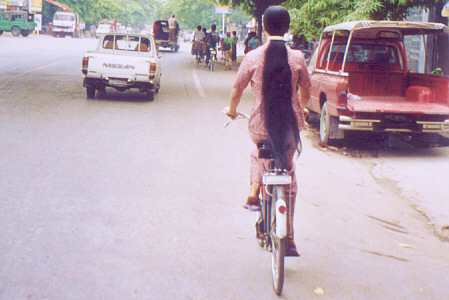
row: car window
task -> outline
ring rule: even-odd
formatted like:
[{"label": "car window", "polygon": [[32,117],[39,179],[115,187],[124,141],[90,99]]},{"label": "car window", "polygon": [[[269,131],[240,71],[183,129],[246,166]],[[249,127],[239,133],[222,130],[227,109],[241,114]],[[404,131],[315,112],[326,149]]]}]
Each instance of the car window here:
[{"label": "car window", "polygon": [[151,44],[149,39],[147,38],[142,37],[140,43],[139,48],[140,46],[140,52],[150,52],[151,48]]},{"label": "car window", "polygon": [[12,14],[11,16],[11,20],[15,21],[19,21],[23,20],[22,15],[20,14]]},{"label": "car window", "polygon": [[[357,63],[392,64],[398,64],[399,61],[397,48],[393,45],[381,44],[359,43],[353,43],[350,47],[346,61],[348,63]],[[332,62],[339,63],[343,62],[344,55],[346,48],[346,44],[334,44],[331,51],[330,60]],[[324,60],[327,61],[327,55],[328,54],[324,55]]]},{"label": "car window", "polygon": [[106,35],[103,40],[102,46],[104,49],[115,50],[143,52],[151,52],[151,43],[149,38],[141,37],[137,36],[117,35]]},{"label": "car window", "polygon": [[317,47],[313,52],[313,54],[310,58],[309,63],[309,67],[315,68],[319,50]]},{"label": "car window", "polygon": [[[342,63],[343,61],[344,55],[346,48],[346,44],[342,45],[343,44],[334,44],[331,51],[330,60],[332,62],[338,63]],[[327,62],[327,54],[325,58]]]},{"label": "car window", "polygon": [[129,38],[125,35],[117,35],[116,38],[116,50],[135,51],[137,51],[138,46],[139,42],[139,38],[137,37],[129,37]]},{"label": "car window", "polygon": [[348,57],[347,62],[373,63],[382,64],[398,64],[398,56],[396,48],[390,45],[382,44],[355,44],[351,46]]},{"label": "car window", "polygon": [[114,49],[114,35],[106,35],[104,38],[102,47],[105,49]]}]

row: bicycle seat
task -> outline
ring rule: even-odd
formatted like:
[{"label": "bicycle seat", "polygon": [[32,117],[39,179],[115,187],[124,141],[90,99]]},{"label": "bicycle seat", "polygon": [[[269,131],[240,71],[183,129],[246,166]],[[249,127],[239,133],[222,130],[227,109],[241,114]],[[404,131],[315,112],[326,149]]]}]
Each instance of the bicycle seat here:
[{"label": "bicycle seat", "polygon": [[258,158],[265,159],[269,159],[273,158],[271,147],[270,143],[267,141],[262,141],[257,144],[258,152]]}]

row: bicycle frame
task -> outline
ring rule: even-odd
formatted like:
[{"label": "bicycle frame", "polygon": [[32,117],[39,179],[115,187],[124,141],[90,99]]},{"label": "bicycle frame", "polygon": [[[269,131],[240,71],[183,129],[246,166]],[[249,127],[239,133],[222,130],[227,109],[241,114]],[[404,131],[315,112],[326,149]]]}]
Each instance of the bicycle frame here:
[{"label": "bicycle frame", "polygon": [[[277,238],[282,239],[288,235],[290,226],[288,226],[287,205],[285,197],[284,187],[287,185],[290,187],[292,181],[291,176],[284,171],[270,168],[270,169],[266,171],[262,178],[263,184],[261,188],[262,200],[261,220],[256,223],[257,235],[258,239],[263,239],[265,246],[269,247],[271,234],[275,234]],[[289,188],[290,193],[288,198],[291,203],[291,187]],[[274,223],[276,227],[272,229]],[[264,226],[257,225],[262,223]],[[288,204],[290,208],[292,203]]]}]

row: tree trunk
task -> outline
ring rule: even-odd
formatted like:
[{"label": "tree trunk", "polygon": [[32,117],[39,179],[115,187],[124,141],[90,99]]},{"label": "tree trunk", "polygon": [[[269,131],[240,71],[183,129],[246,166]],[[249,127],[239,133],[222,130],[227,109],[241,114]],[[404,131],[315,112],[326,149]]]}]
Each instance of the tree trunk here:
[{"label": "tree trunk", "polygon": [[279,5],[287,0],[252,0],[252,1],[256,7],[256,10],[254,16],[256,19],[257,27],[257,31],[256,31],[258,38],[262,41],[263,26],[262,21],[262,16],[266,9],[270,6],[275,5]]}]

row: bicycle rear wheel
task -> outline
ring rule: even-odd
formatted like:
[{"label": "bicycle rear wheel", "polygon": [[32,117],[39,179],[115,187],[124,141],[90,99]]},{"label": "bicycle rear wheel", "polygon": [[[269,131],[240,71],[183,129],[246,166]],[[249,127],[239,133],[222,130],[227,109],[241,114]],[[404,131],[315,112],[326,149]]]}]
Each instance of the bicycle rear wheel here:
[{"label": "bicycle rear wheel", "polygon": [[273,288],[276,294],[280,296],[283,290],[284,278],[285,273],[284,270],[285,246],[285,238],[280,239],[272,234],[271,240],[272,260],[272,268]]}]

